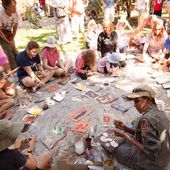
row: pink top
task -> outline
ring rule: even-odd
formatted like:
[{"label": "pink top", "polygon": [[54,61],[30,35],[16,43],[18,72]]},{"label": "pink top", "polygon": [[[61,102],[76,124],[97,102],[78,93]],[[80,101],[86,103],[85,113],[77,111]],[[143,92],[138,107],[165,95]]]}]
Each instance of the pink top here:
[{"label": "pink top", "polygon": [[98,69],[106,67],[107,71],[111,71],[109,70],[111,69],[109,61],[107,60],[107,56],[106,56],[102,58],[98,61],[97,69],[98,67]]},{"label": "pink top", "polygon": [[47,59],[48,65],[52,67],[56,66],[57,64],[57,62],[60,57],[59,51],[57,49],[53,52],[49,50],[51,49],[47,48],[44,48],[42,54],[43,59]]},{"label": "pink top", "polygon": [[8,61],[7,57],[4,52],[1,46],[0,47],[0,66],[1,66],[8,63]]},{"label": "pink top", "polygon": [[86,73],[86,70],[81,69],[85,66],[84,60],[82,58],[82,54],[79,54],[76,59],[76,72],[79,73]]},{"label": "pink top", "polygon": [[159,3],[158,1],[161,1],[159,0],[154,0],[154,4],[155,2],[154,6],[154,10],[158,11],[162,10],[162,7],[165,0],[162,0],[163,1]]}]

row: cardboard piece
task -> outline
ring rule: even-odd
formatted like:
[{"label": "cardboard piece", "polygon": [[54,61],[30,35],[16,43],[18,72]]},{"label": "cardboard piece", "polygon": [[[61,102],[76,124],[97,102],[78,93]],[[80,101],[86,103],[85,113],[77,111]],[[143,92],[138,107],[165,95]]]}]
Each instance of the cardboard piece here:
[{"label": "cardboard piece", "polygon": [[100,96],[99,94],[92,90],[88,90],[81,95],[83,95],[87,97],[89,97],[94,99]]},{"label": "cardboard piece", "polygon": [[132,105],[127,102],[123,101],[119,102],[121,101],[116,101],[112,103],[111,107],[123,113],[123,112],[127,112],[129,109],[133,107]]},{"label": "cardboard piece", "polygon": [[162,84],[163,88],[165,89],[169,89],[170,87],[170,82],[165,82],[167,83]]},{"label": "cardboard piece", "polygon": [[168,90],[167,91],[167,96],[170,97],[170,89]]},{"label": "cardboard piece", "polygon": [[91,114],[91,110],[90,110],[86,108],[80,108],[78,109],[73,113],[69,116],[69,120],[70,119],[73,121],[77,121],[81,119],[83,118],[81,117],[87,116],[90,112]]},{"label": "cardboard piece", "polygon": [[52,93],[59,89],[59,85],[57,84],[53,84],[55,85],[52,85],[46,89],[45,88],[45,92],[47,90],[48,93]]},{"label": "cardboard piece", "polygon": [[64,85],[71,79],[69,78],[71,77],[68,76],[64,77],[58,81],[58,84]]},{"label": "cardboard piece", "polygon": [[109,129],[110,130],[108,130],[95,138],[94,140],[97,142],[99,142],[102,146],[104,148],[110,153],[114,153],[113,152],[124,140],[124,138],[117,136],[116,137],[114,131]]},{"label": "cardboard piece", "polygon": [[66,91],[60,91],[62,92],[55,93],[55,95],[51,98],[54,100],[58,102],[62,101],[65,97]]},{"label": "cardboard piece", "polygon": [[33,115],[37,115],[41,114],[43,110],[41,110],[43,109],[38,106],[34,106],[32,107],[26,112]]},{"label": "cardboard piece", "polygon": [[97,99],[97,100],[99,103],[106,104],[110,103],[118,99],[119,98],[114,95],[110,94],[105,94],[107,95],[99,96]]},{"label": "cardboard piece", "polygon": [[88,170],[88,165],[82,164],[75,164],[72,162],[70,162],[66,160],[58,160],[55,167],[54,166],[53,170]]},{"label": "cardboard piece", "polygon": [[114,126],[113,125],[113,120],[112,116],[108,113],[102,113],[101,115],[100,113],[100,118],[101,126],[106,127]]},{"label": "cardboard piece", "polygon": [[78,122],[70,129],[73,131],[84,133],[88,131],[87,130],[90,128],[90,124],[87,122]]},{"label": "cardboard piece", "polygon": [[38,115],[31,115],[33,114],[26,113],[23,118],[22,120],[26,122],[28,124],[29,123],[33,123],[35,120],[37,116]]},{"label": "cardboard piece", "polygon": [[74,87],[74,88],[78,90],[82,91],[86,90],[86,86],[83,85],[79,83],[76,84],[72,86]]}]

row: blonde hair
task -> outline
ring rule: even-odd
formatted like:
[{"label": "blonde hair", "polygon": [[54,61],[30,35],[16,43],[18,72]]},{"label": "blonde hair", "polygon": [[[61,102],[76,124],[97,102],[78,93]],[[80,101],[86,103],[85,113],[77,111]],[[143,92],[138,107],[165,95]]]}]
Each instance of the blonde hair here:
[{"label": "blonde hair", "polygon": [[114,31],[115,27],[113,23],[107,20],[104,20],[104,22],[102,24],[103,27],[108,27],[110,29],[110,33]]},{"label": "blonde hair", "polygon": [[[164,35],[164,27],[162,23],[160,22],[154,22],[153,25],[152,31],[152,35],[158,38],[162,38]],[[159,34],[158,35],[156,34],[157,26],[159,26],[161,30]]]}]

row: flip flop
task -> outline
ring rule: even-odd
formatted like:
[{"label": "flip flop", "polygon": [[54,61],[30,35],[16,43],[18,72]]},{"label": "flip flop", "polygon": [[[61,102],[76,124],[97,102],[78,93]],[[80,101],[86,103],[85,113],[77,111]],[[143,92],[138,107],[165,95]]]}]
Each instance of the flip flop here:
[{"label": "flip flop", "polygon": [[70,76],[65,76],[67,77],[64,77],[58,81],[58,85],[59,84],[65,85],[70,79]]}]

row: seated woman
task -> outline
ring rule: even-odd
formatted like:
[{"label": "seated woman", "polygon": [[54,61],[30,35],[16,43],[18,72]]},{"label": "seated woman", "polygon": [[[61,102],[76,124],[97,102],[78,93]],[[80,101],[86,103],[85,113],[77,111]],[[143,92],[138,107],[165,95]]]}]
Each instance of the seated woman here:
[{"label": "seated woman", "polygon": [[55,38],[53,36],[49,36],[47,40],[47,44],[46,42],[45,47],[43,50],[42,54],[44,69],[50,70],[54,71],[54,76],[58,76],[62,75],[67,76],[69,68],[70,69],[72,65],[72,64],[71,60],[68,60],[68,59],[63,62],[60,57],[60,54],[56,47],[57,46]]},{"label": "seated woman", "polygon": [[143,54],[145,62],[150,62],[154,63],[159,61],[164,48],[164,43],[167,36],[163,26],[162,22],[155,22],[154,24],[153,22],[153,27],[150,34],[148,36],[145,42],[143,50]]},{"label": "seated woman", "polygon": [[76,59],[76,72],[81,78],[82,79],[87,79],[87,77],[93,74],[94,68],[96,61],[96,55],[94,51],[90,49],[86,50],[85,50],[78,55]]},{"label": "seated woman", "polygon": [[27,46],[26,49],[17,56],[17,66],[20,67],[17,72],[17,75],[19,79],[20,83],[22,83],[24,87],[32,88],[32,92],[34,92],[38,89],[37,88],[42,86],[51,79],[54,74],[54,71],[52,70],[44,70],[42,66],[40,61],[40,57],[38,53],[39,45],[34,41],[30,41]]},{"label": "seated woman", "polygon": [[[10,119],[12,117],[13,113],[13,112],[7,110],[10,108],[15,105],[15,100],[12,98],[6,95],[6,94],[0,86],[0,119]],[[1,81],[0,83],[1,85]]]},{"label": "seated woman", "polygon": [[103,31],[99,34],[97,44],[97,49],[99,52],[99,56],[103,57],[108,53],[116,52],[118,49],[117,44],[118,40],[118,36],[116,31],[114,29],[114,25],[108,21],[104,21],[102,25],[103,27]]},{"label": "seated woman", "polygon": [[126,64],[124,60],[123,62],[121,59],[121,55],[120,57],[119,53],[112,52],[114,53],[109,53],[104,57],[99,60],[97,67],[98,72],[100,73],[104,73],[112,75],[114,75],[114,76],[119,74],[120,70],[121,67],[125,67]]}]

